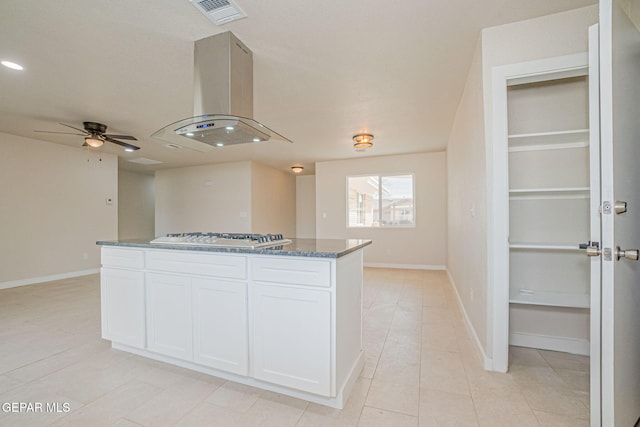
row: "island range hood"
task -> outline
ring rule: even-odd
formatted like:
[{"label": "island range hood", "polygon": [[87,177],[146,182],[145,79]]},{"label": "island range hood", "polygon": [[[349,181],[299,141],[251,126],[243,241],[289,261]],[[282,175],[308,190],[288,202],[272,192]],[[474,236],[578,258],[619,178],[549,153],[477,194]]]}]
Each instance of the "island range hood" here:
[{"label": "island range hood", "polygon": [[253,144],[268,141],[281,141],[291,143],[292,141],[253,119],[253,62],[252,53],[232,32],[225,32],[195,42],[194,55],[194,116],[173,123],[155,132],[151,137],[176,145],[200,151],[209,151],[217,147],[242,144]]}]

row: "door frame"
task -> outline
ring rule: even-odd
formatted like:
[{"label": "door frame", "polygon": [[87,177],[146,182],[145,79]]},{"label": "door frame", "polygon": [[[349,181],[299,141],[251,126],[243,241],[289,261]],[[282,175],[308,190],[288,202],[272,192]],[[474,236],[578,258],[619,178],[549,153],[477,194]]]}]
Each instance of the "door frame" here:
[{"label": "door frame", "polygon": [[[590,206],[591,210],[590,217],[590,240],[602,243],[601,216],[599,209],[602,203],[601,192],[600,103],[599,24],[594,24],[588,28],[589,52],[589,108],[590,152],[590,171],[599,171],[597,175],[590,172]],[[591,270],[590,315],[590,416],[591,426],[602,426],[602,421],[602,354],[601,350],[602,334],[602,265],[601,256],[591,258],[590,266]]]},{"label": "door frame", "polygon": [[536,82],[588,74],[589,60],[587,52],[581,53],[494,67],[492,71],[492,119],[493,137],[487,140],[487,200],[490,214],[487,219],[487,227],[488,245],[487,249],[488,261],[487,279],[488,283],[487,309],[488,317],[487,322],[492,339],[492,350],[491,371],[508,372],[509,320],[509,195],[508,168],[507,87],[511,85]]}]

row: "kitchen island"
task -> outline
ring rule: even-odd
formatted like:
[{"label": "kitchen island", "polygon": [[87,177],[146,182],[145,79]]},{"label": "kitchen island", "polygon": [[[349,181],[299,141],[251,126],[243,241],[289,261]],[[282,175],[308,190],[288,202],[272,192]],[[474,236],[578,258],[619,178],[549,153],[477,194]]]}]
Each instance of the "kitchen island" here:
[{"label": "kitchen island", "polygon": [[237,382],[341,409],[364,365],[362,345],[362,316],[363,248],[372,242],[367,240],[294,239],[290,244],[268,248],[253,249],[179,245],[156,245],[143,240],[101,241],[101,281],[102,337],[112,341],[112,347]]}]

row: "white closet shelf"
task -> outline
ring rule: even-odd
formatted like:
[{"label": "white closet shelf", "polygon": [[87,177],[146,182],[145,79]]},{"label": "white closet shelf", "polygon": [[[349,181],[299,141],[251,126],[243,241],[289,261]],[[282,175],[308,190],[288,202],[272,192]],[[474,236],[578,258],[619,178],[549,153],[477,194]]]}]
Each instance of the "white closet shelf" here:
[{"label": "white closet shelf", "polygon": [[581,249],[579,248],[578,243],[570,245],[555,244],[533,243],[510,243],[509,246],[510,249],[541,250],[568,251],[580,251]]},{"label": "white closet shelf", "polygon": [[509,145],[509,151],[526,151],[541,150],[575,148],[587,147],[589,144],[589,129],[573,129],[575,130],[554,131],[546,132],[515,134],[508,135]]},{"label": "white closet shelf", "polygon": [[527,289],[510,290],[510,303],[517,304],[548,306],[576,308],[590,308],[590,295],[585,293],[566,293],[546,291],[540,291]]}]

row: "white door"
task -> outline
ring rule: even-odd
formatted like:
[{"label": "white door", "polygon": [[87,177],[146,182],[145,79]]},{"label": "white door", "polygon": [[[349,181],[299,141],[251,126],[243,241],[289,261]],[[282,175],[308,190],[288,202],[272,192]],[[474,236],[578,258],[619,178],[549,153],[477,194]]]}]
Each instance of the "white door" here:
[{"label": "white door", "polygon": [[101,313],[102,337],[117,343],[123,344],[138,348],[145,348],[145,307],[144,284],[144,274],[139,271],[111,268],[102,268],[100,276],[101,284]]},{"label": "white door", "polygon": [[[640,417],[640,262],[622,257],[618,260],[618,245],[623,250],[640,248],[640,137],[640,34],[622,9],[633,10],[637,17],[640,10],[640,0],[623,1],[613,0],[601,0],[599,32],[600,52],[600,104],[602,212],[602,252],[601,395],[602,403],[601,426],[633,426]],[[627,213],[615,214],[615,200],[627,202],[628,209]],[[599,425],[598,420],[592,420],[593,425]],[[612,209],[608,214],[607,201]]]},{"label": "white door", "polygon": [[247,313],[247,284],[243,282],[236,282],[197,278],[192,278],[193,337],[194,359],[196,363],[245,376],[248,374],[248,336]]},{"label": "white door", "polygon": [[253,283],[250,289],[251,322],[252,366],[253,376],[258,379],[329,397],[331,391],[331,293],[325,291]]},{"label": "white door", "polygon": [[151,351],[185,360],[193,360],[192,337],[191,278],[184,276],[147,273],[146,280],[147,336],[147,348]]}]

